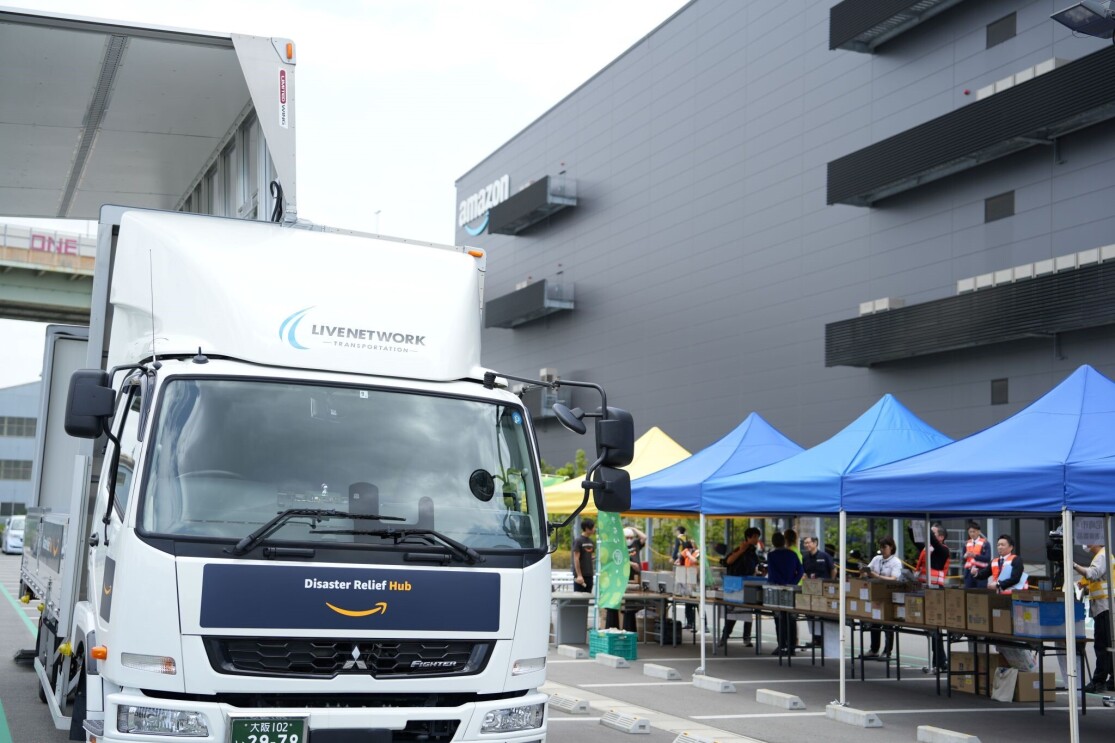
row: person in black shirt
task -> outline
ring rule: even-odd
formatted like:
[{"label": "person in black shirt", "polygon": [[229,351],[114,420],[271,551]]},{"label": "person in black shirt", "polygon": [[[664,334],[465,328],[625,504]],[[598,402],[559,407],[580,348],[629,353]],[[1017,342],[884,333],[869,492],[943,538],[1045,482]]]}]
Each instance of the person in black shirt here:
[{"label": "person in black shirt", "polygon": [[[722,560],[726,575],[735,576],[752,576],[756,574],[759,562],[757,547],[761,534],[760,530],[754,527],[750,527],[744,531],[744,537],[739,546]],[[729,637],[734,628],[736,620],[728,617],[725,621],[724,629],[720,639],[720,644],[726,646]],[[744,620],[743,638],[745,647],[752,647],[752,624],[751,620]]]},{"label": "person in black shirt", "polygon": [[573,591],[578,592],[592,592],[594,575],[594,559],[595,545],[594,541],[595,529],[595,523],[593,519],[586,518],[581,520],[581,534],[573,540],[572,549],[572,567],[574,575],[574,584]]},{"label": "person in black shirt", "polygon": [[[819,539],[813,535],[804,538],[805,553],[803,555],[803,569],[805,577],[832,580],[835,576],[835,564],[832,556],[820,549]],[[821,624],[819,620],[809,620],[811,630],[813,647],[822,647],[822,638],[819,633]]]},{"label": "person in black shirt", "polygon": [[[932,523],[930,530],[930,541],[932,548],[928,561],[928,570],[925,565],[926,557],[925,543],[916,541],[912,528],[908,528],[908,536],[920,552],[917,567],[917,579],[927,584],[927,589],[932,590],[934,586],[943,588],[950,561],[951,552],[945,541],[946,536],[943,527],[940,523]],[[941,633],[935,633],[932,651],[934,667],[941,672],[948,672],[948,662]]]}]

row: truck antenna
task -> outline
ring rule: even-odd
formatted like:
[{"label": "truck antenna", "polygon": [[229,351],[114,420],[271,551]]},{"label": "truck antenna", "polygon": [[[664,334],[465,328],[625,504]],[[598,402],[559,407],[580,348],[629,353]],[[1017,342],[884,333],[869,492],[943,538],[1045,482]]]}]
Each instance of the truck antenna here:
[{"label": "truck antenna", "polygon": [[152,355],[152,359],[156,369],[160,367],[157,357],[155,346],[156,337],[155,339],[154,296],[153,273],[153,261],[151,249],[148,249],[149,259],[149,274],[151,323],[152,343],[151,347]]}]

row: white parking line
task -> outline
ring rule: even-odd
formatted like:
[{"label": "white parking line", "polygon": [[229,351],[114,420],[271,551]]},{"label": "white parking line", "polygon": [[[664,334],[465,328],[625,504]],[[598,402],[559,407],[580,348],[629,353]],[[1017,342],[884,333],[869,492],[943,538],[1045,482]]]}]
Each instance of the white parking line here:
[{"label": "white parking line", "polygon": [[[1016,705],[1005,705],[1000,708],[945,708],[933,707],[895,710],[877,709],[869,711],[880,716],[903,714],[928,714],[935,715],[947,713],[1006,713],[1017,714],[1021,712],[1039,712],[1039,708],[1035,706],[1031,708],[1021,708]],[[824,716],[825,712],[793,712],[789,713],[768,713],[691,716],[695,720],[717,720],[774,717]],[[1045,708],[1046,712],[1055,711],[1067,711],[1068,707],[1054,707],[1047,704]],[[1094,707],[1089,705],[1089,714],[1094,710],[1105,710],[1110,708]]]},{"label": "white parking line", "polygon": [[[839,679],[801,679],[779,678],[777,679],[755,680],[747,679],[730,681],[735,685],[758,684],[804,684],[808,683],[839,684]],[[664,681],[660,682],[634,682],[612,683],[598,683],[578,684],[578,688],[641,687],[674,686],[686,683],[683,681]],[[929,678],[916,678],[904,679],[904,681],[915,681],[930,682],[936,680],[930,676]],[[878,678],[880,679],[868,679],[866,683],[879,682],[888,682],[895,681],[895,679]]]}]

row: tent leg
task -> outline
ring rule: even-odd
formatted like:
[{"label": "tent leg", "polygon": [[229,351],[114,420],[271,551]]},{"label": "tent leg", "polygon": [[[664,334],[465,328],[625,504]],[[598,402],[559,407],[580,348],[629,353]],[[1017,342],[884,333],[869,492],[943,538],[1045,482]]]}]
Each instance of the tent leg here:
[{"label": "tent leg", "polygon": [[845,510],[840,510],[839,515],[839,545],[838,552],[841,568],[839,572],[839,625],[838,629],[840,641],[839,670],[839,695],[838,704],[844,707],[847,703],[846,692],[846,632],[846,582],[850,577],[846,572],[847,560],[847,539],[846,534],[847,520]]},{"label": "tent leg", "polygon": [[705,633],[706,613],[706,605],[705,601],[706,591],[705,575],[706,571],[706,550],[707,546],[706,533],[706,515],[702,512],[699,516],[699,547],[700,551],[699,568],[699,606],[700,658],[700,665],[694,675],[705,675],[706,661],[706,637]]},{"label": "tent leg", "polygon": [[[1113,523],[1111,514],[1106,514],[1105,519],[1105,560],[1106,580],[1108,584],[1109,607],[1111,602],[1112,583],[1111,579],[1112,573],[1112,548],[1115,543],[1115,532],[1113,532]],[[1115,637],[1115,611],[1108,609],[1108,619],[1110,623],[1109,638]],[[1111,663],[1115,662],[1115,643],[1108,643],[1112,646],[1108,650],[1110,655],[1108,669],[1112,668]]]},{"label": "tent leg", "polygon": [[1065,578],[1063,582],[1066,650],[1066,665],[1069,711],[1070,743],[1079,743],[1078,694],[1077,662],[1075,628],[1075,604],[1073,558],[1074,533],[1072,512],[1066,508],[1062,510],[1063,546],[1063,565]]}]

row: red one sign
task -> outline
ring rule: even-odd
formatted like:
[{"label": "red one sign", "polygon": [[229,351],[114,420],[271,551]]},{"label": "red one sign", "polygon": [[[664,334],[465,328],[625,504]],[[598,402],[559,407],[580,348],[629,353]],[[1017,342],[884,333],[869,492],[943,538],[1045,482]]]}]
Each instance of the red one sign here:
[{"label": "red one sign", "polygon": [[79,255],[78,243],[78,239],[74,237],[63,238],[45,234],[31,233],[30,250],[69,255]]}]

